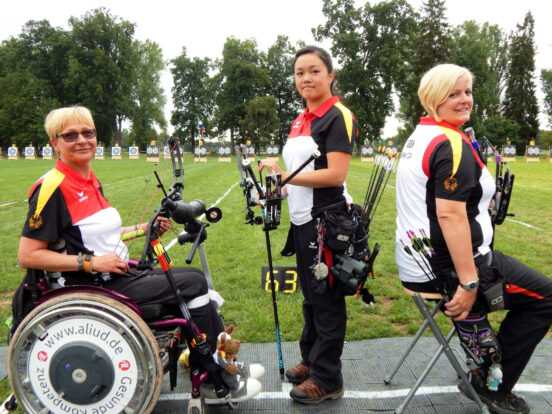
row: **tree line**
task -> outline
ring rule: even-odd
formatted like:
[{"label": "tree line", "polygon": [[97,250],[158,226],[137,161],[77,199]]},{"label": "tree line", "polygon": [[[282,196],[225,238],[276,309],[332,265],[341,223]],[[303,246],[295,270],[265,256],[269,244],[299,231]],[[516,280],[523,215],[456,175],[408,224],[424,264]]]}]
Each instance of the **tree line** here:
[{"label": "tree line", "polygon": [[[134,38],[135,25],[100,8],[69,19],[69,30],[52,27],[47,20],[29,21],[18,36],[3,41],[0,47],[0,145],[5,148],[15,142],[20,146],[44,143],[43,119],[52,108],[82,103],[93,111],[100,141],[105,145],[137,143],[142,148],[154,138],[164,142],[168,125],[163,112],[165,101],[160,81],[161,74],[168,63],[173,77],[172,99],[174,106],[170,121],[176,135],[193,147],[199,138],[230,138],[232,146],[250,139],[258,149],[269,143],[283,145],[291,123],[302,107],[295,89],[291,65],[295,51],[305,43],[291,44],[287,36],[280,35],[267,51],[260,51],[255,39],[228,38],[223,46],[221,58],[214,59],[188,56],[185,45],[177,58],[165,63],[160,45],[148,40],[143,42]],[[417,87],[422,75],[435,64],[449,62],[468,67],[475,76],[474,91],[475,103],[470,124],[479,135],[485,135],[493,144],[502,145],[508,139],[522,151],[531,137],[544,146],[552,145],[552,133],[539,130],[536,79],[540,76],[545,102],[544,110],[552,127],[552,69],[535,74],[534,18],[529,11],[511,34],[496,25],[467,21],[457,26],[448,25],[444,0],[426,0],[420,10],[414,10],[406,0],[390,0],[356,7],[354,0],[322,0],[325,21],[311,30],[317,42],[329,41],[331,52],[337,64],[336,76],[340,96],[358,118],[361,141],[368,143],[390,138],[402,141],[411,133],[423,111],[417,97]],[[397,113],[402,125],[396,137],[382,137],[386,117]]]}]

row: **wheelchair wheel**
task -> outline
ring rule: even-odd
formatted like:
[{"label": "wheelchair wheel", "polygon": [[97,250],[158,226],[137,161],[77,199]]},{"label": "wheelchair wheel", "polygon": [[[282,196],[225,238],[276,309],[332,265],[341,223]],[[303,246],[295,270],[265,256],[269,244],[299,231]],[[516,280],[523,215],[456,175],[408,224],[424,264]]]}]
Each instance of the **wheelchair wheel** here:
[{"label": "wheelchair wheel", "polygon": [[11,386],[19,404],[26,413],[90,413],[113,414],[123,412],[139,414],[150,413],[158,400],[162,384],[163,369],[156,340],[147,325],[134,311],[113,299],[96,294],[82,293],[71,293],[54,298],[37,307],[24,319],[16,331],[9,347],[8,358],[8,373]]}]

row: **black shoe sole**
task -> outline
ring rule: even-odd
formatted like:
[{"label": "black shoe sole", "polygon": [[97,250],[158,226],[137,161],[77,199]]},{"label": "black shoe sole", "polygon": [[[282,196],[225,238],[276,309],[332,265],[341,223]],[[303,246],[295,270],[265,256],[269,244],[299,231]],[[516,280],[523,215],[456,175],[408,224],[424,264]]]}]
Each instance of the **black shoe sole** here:
[{"label": "black shoe sole", "polygon": [[326,400],[333,399],[338,399],[343,397],[344,393],[344,388],[339,389],[339,390],[329,393],[322,397],[318,398],[311,399],[298,397],[299,396],[294,396],[292,392],[290,392],[290,395],[293,400],[300,403],[308,405],[314,405],[319,404]]},{"label": "black shoe sole", "polygon": [[[496,403],[484,395],[479,393],[477,393],[481,401],[486,405],[492,413],[497,414],[530,414],[530,409],[528,408],[524,410],[519,411],[519,410],[515,411],[503,408],[496,405]],[[474,400],[469,391],[465,383],[461,381],[458,386],[459,390],[464,396],[473,401]]]}]

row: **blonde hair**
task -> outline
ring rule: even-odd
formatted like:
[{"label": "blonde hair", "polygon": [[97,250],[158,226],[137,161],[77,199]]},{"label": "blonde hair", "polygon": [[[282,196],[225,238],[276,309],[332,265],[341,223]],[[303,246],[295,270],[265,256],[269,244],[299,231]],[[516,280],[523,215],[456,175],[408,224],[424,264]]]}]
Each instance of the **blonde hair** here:
[{"label": "blonde hair", "polygon": [[59,132],[70,122],[74,122],[87,124],[90,128],[95,128],[95,126],[91,112],[88,108],[81,106],[72,106],[70,107],[65,107],[52,110],[46,117],[44,126],[51,142],[54,142]]},{"label": "blonde hair", "polygon": [[441,64],[434,67],[424,74],[421,80],[418,90],[418,95],[421,103],[428,115],[439,121],[442,121],[437,115],[437,108],[446,100],[455,84],[459,78],[465,77],[473,83],[474,76],[468,69],[454,64]]}]

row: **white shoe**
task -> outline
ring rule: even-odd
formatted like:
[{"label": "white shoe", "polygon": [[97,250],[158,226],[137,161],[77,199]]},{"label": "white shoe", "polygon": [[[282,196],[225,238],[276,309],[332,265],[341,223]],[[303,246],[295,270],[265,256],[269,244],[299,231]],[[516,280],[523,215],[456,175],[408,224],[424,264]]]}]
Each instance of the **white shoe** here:
[{"label": "white shoe", "polygon": [[238,369],[237,374],[242,378],[251,378],[258,379],[265,374],[265,369],[263,365],[257,364],[253,364],[237,363]]},{"label": "white shoe", "polygon": [[236,403],[253,398],[261,392],[262,386],[258,380],[253,378],[245,378],[239,380],[239,388],[236,390],[231,390],[229,394],[229,400],[228,396],[220,398],[217,397],[214,391],[214,388],[212,384],[202,384],[200,387],[200,391],[206,405],[215,405],[226,404],[230,401],[232,403]]}]

